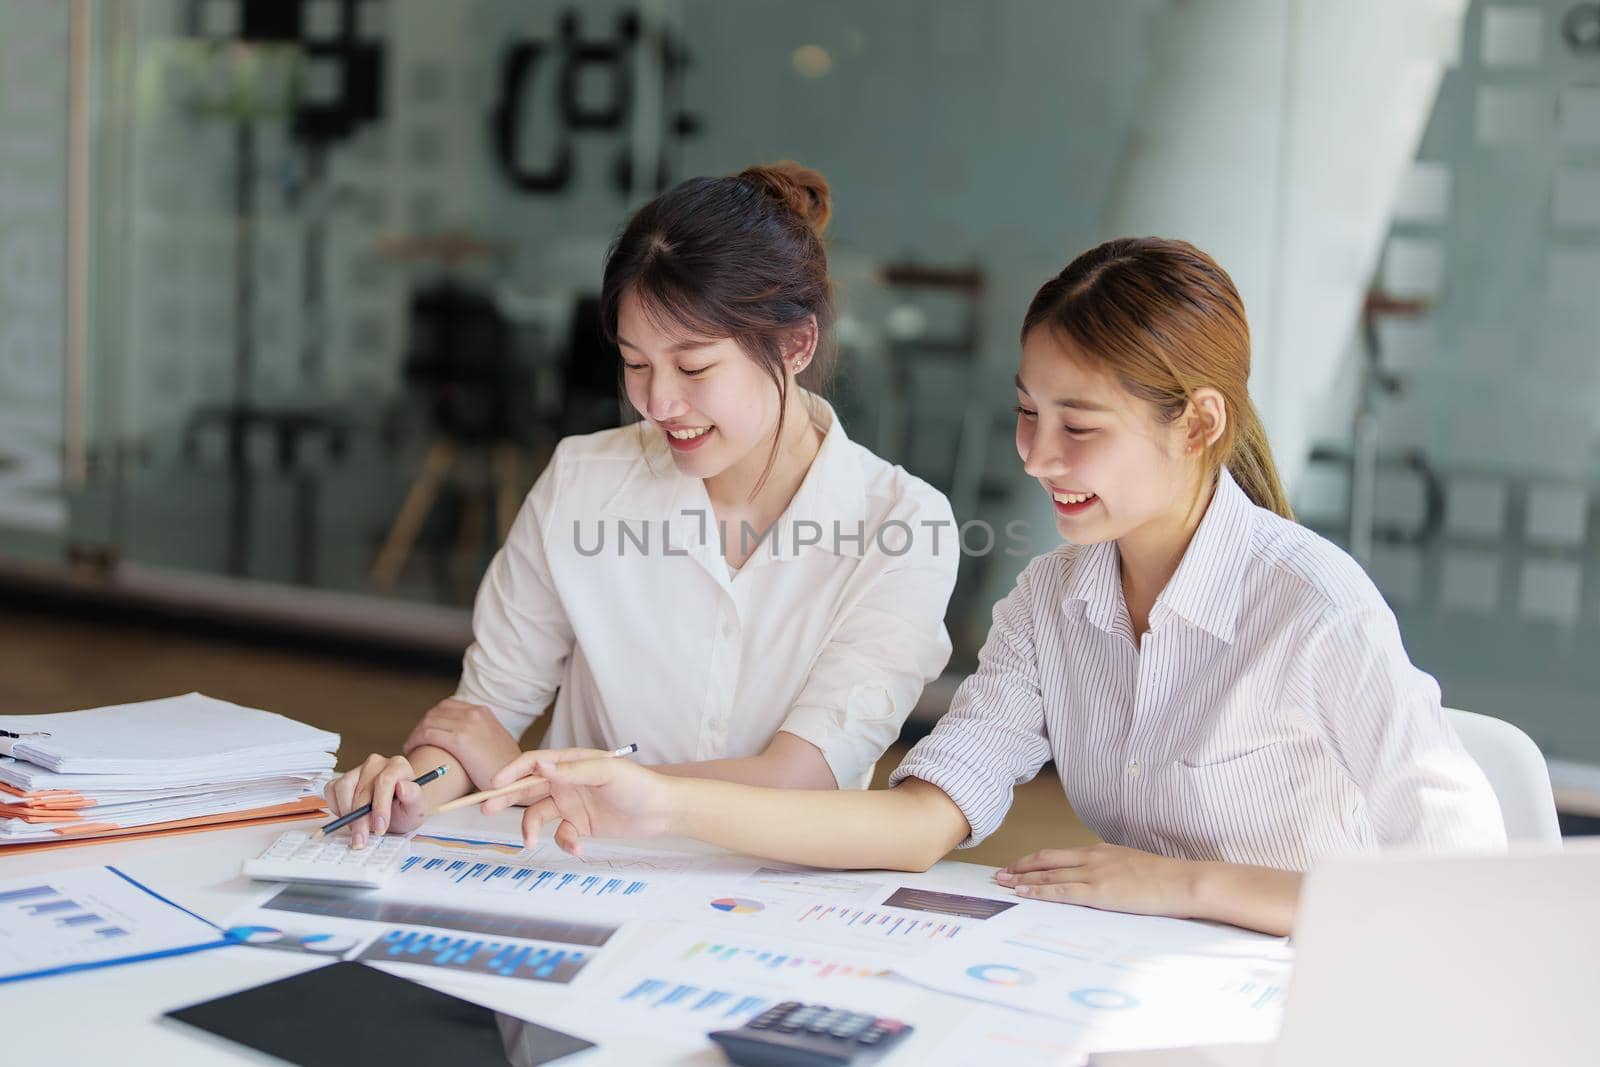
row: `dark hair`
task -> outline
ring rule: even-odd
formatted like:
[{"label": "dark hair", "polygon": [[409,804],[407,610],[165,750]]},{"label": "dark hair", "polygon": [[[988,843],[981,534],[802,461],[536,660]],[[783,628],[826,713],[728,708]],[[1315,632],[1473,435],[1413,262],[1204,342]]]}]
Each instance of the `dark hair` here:
[{"label": "dark hair", "polygon": [[751,168],[732,176],[691,178],[655,198],[634,214],[608,252],[601,294],[602,325],[608,339],[616,343],[619,308],[624,295],[632,291],[648,317],[693,339],[733,339],[772,379],[779,392],[779,423],[758,491],[773,467],[783,430],[788,388],[781,355],[785,339],[814,316],[817,326],[817,350],[802,379],[808,388],[825,385],[836,353],[831,339],[834,316],[833,289],[821,235],[830,217],[829,186],[820,173],[789,161]]},{"label": "dark hair", "polygon": [[1225,465],[1252,502],[1292,520],[1293,514],[1277,472],[1265,431],[1248,391],[1251,352],[1249,330],[1242,301],[1229,275],[1207,254],[1185,241],[1156,238],[1124,238],[1108,241],[1080,255],[1039,290],[1027,310],[1021,332],[1023,341],[1041,323],[1072,342],[1085,356],[1107,368],[1127,391],[1155,406],[1159,418],[1169,422],[1181,415],[1195,389],[1209,386],[1223,395],[1228,415],[1223,435],[1203,457],[1208,477]]}]

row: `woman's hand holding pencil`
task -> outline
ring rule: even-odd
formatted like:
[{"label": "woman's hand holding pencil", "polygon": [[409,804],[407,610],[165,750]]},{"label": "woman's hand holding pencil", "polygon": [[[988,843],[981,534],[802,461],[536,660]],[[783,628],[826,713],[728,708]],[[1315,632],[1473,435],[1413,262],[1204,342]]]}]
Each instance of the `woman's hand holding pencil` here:
[{"label": "woman's hand holding pencil", "polygon": [[[324,792],[331,811],[338,817],[316,831],[320,836],[349,825],[354,849],[364,848],[368,834],[405,833],[419,827],[428,816],[480,803],[485,814],[493,814],[515,804],[537,804],[551,793],[545,777],[525,773],[537,764],[546,765],[626,756],[638,751],[635,743],[610,751],[586,749],[540,750],[521,754],[494,777],[495,788],[458,797],[430,807],[422,787],[450,772],[444,765],[418,777],[407,757],[371,755],[361,766],[332,781]],[[444,760],[453,759],[450,753],[432,747],[427,751]]]},{"label": "woman's hand holding pencil", "polygon": [[[608,752],[590,749],[570,749],[525,752],[502,769],[493,779],[493,789],[481,807],[487,813],[499,811],[514,804],[528,805],[522,817],[523,838],[530,846],[536,841],[544,823],[561,819],[566,813],[560,810],[552,793],[552,779],[562,779],[565,765],[593,776],[597,768],[608,768],[625,779],[641,778],[666,780],[661,776],[620,757],[638,750],[636,744]],[[584,824],[582,829],[565,821],[558,828],[556,839],[561,848],[577,853],[579,837],[595,832],[588,820],[578,820]],[[641,834],[661,833],[661,828],[630,827]]]},{"label": "woman's hand holding pencil", "polygon": [[549,787],[545,778],[539,775],[525,775],[526,768],[541,763],[560,763],[591,759],[623,757],[637,752],[638,744],[631,744],[609,751],[578,748],[560,750],[538,750],[524,753],[494,776],[495,788],[463,796],[439,806],[432,814],[437,814],[479,803],[484,814],[492,814],[517,804],[532,804],[549,795]]},{"label": "woman's hand holding pencil", "polygon": [[[420,825],[428,812],[417,770],[406,757],[372,754],[356,768],[330,781],[323,794],[331,813],[341,817],[350,816],[349,826],[353,848],[363,848],[369,833],[380,835],[390,831],[403,834]],[[323,833],[331,832],[329,828],[347,825],[336,820],[321,829]]]}]

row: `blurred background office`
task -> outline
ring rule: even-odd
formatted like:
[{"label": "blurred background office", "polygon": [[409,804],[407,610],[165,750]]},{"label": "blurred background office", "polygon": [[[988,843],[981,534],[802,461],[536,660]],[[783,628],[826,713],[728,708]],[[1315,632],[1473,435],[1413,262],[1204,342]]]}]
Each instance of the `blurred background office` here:
[{"label": "blurred background office", "polygon": [[605,247],[630,210],[678,179],[791,157],[823,171],[835,189],[830,253],[841,296],[841,368],[831,396],[851,436],[943,489],[970,530],[949,622],[956,658],[916,715],[924,729],[974,662],[989,614],[1029,554],[1006,554],[1005,524],[1022,523],[1039,552],[1055,543],[1048,501],[1021,473],[1011,438],[1016,329],[1031,292],[1079,250],[1115,234],[1182,236],[1213,253],[1239,283],[1252,319],[1255,393],[1302,521],[1356,554],[1395,609],[1414,661],[1441,680],[1447,704],[1511,719],[1546,752],[1570,831],[1600,812],[1600,328],[1600,5],[1589,0],[806,0],[0,0],[0,709],[41,712],[200,688],[343,730],[345,762],[399,741],[421,710],[450,691],[478,577],[557,439],[618,423],[615,356],[599,336],[596,298]]}]

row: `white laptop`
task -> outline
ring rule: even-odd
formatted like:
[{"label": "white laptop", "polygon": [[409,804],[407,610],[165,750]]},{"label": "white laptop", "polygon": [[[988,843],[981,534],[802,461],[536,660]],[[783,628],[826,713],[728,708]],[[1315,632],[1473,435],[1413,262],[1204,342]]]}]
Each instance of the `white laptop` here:
[{"label": "white laptop", "polygon": [[1460,1067],[1591,1067],[1600,1063],[1600,843],[1599,839],[1568,839],[1565,848],[1520,845],[1505,855],[1473,857],[1388,857],[1328,864],[1308,875],[1297,920],[1295,965],[1288,991],[1283,1025],[1277,1044],[1095,1055],[1093,1067],[1413,1067],[1436,1064]]}]

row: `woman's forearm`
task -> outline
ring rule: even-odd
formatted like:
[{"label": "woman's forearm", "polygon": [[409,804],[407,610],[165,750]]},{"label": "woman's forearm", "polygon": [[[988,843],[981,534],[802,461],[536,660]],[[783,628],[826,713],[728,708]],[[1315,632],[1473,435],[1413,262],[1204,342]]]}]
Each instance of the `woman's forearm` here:
[{"label": "woman's forearm", "polygon": [[821,790],[838,788],[835,776],[821,750],[816,746],[791,734],[779,731],[765,751],[755,756],[653,766],[656,771],[673,777],[712,779],[749,785],[800,790]]},{"label": "woman's forearm", "polygon": [[1198,864],[1193,888],[1194,910],[1191,917],[1222,922],[1281,936],[1288,936],[1292,931],[1302,879],[1298,872],[1240,864],[1214,862]]},{"label": "woman's forearm", "polygon": [[786,773],[786,768],[776,767],[764,756],[722,759],[673,764],[656,764],[651,767],[660,773],[678,778],[710,779],[747,785],[806,790],[830,789],[836,787],[831,774],[827,771],[827,781],[820,781],[811,775]]},{"label": "woman's forearm", "polygon": [[866,869],[926,870],[969,834],[968,823],[958,807],[939,788],[915,778],[889,790],[803,790],[760,788],[731,782],[700,779],[671,780],[671,832],[699,839],[742,853],[818,867]]}]

